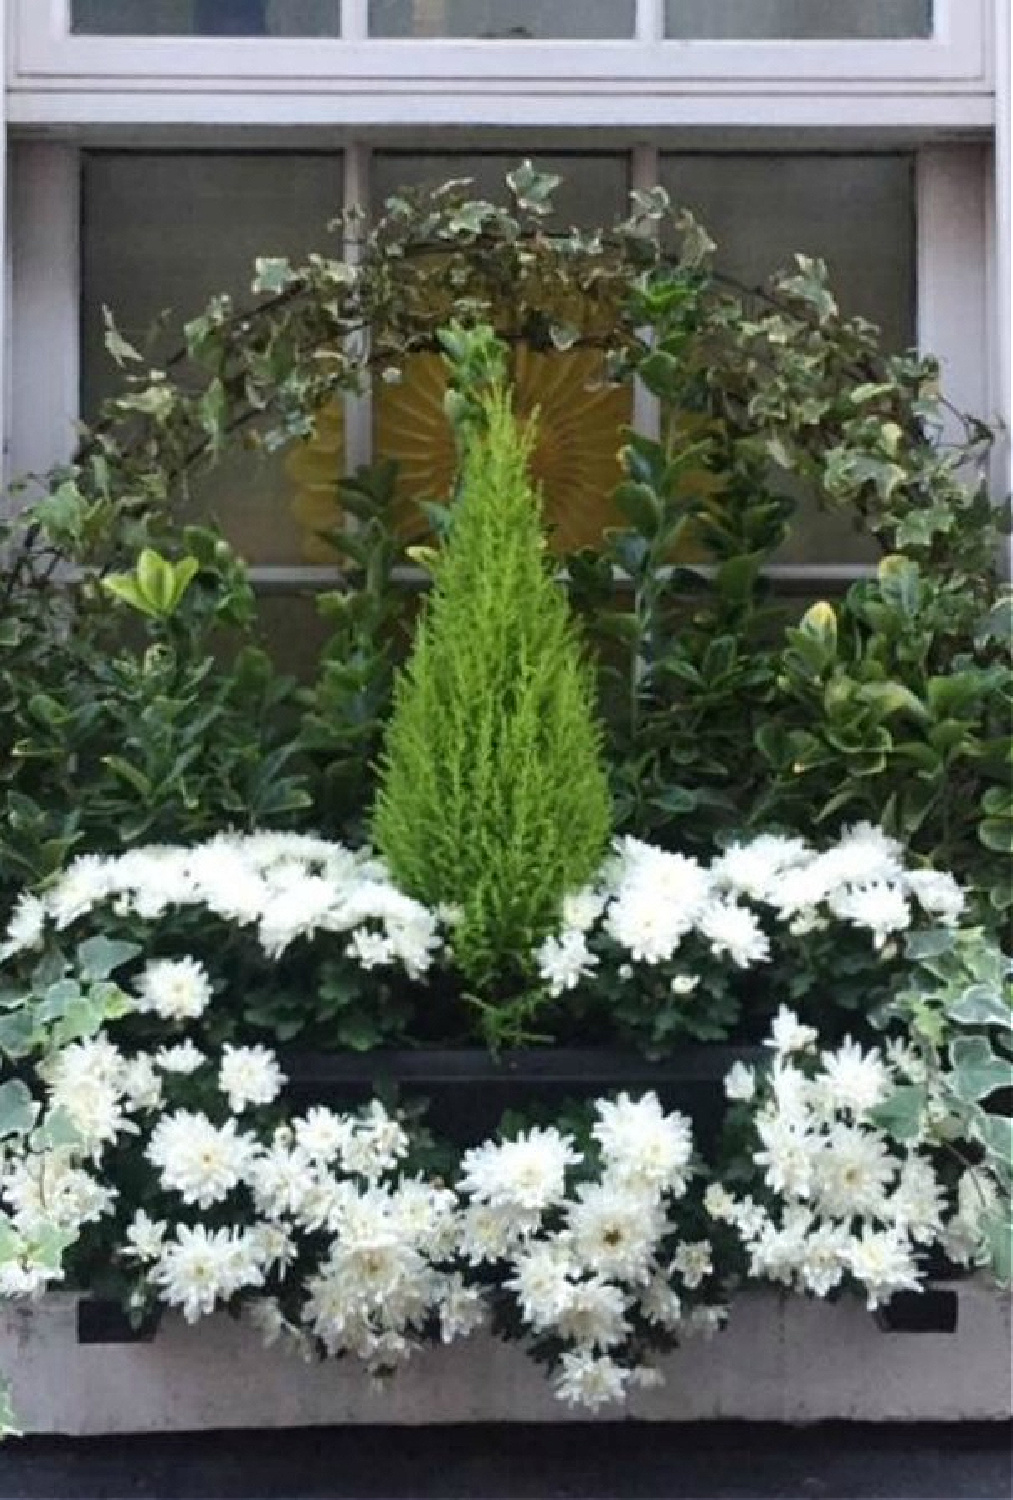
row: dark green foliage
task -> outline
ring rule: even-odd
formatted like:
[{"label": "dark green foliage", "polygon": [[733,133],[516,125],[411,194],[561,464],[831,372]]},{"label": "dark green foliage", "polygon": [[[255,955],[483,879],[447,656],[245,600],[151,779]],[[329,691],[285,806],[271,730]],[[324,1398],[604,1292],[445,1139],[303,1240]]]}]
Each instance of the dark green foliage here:
[{"label": "dark green foliage", "polygon": [[539,504],[527,471],[533,432],[519,428],[503,385],[495,384],[470,407],[467,384],[453,394],[465,404],[462,472],[447,543],[433,563],[433,586],[409,661],[397,681],[373,825],[375,840],[402,888],[429,904],[460,908],[454,939],[455,960],[469,981],[482,989],[523,971],[529,951],[557,922],[563,896],[591,880],[603,855],[610,828],[610,809],[590,672],[583,660],[564,593],[549,572]]}]

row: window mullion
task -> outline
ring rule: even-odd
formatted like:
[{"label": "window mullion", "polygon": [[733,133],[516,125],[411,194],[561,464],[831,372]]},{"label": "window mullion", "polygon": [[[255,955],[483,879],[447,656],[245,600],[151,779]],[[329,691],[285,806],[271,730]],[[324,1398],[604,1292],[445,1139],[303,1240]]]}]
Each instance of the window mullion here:
[{"label": "window mullion", "polygon": [[[362,217],[351,233],[346,232],[344,247],[345,258],[353,265],[361,260],[362,237],[365,232],[371,207],[370,181],[371,151],[367,145],[353,141],[346,148],[344,166],[344,212],[357,211]],[[345,469],[347,474],[355,473],[356,467],[372,462],[373,432],[373,407],[371,387],[368,379],[361,394],[350,394],[345,397]],[[368,353],[368,332],[364,332],[350,339],[357,355],[364,359]]]},{"label": "window mullion", "polygon": [[636,27],[636,36],[639,41],[649,45],[663,40],[665,35],[665,23],[664,0],[637,0]]},{"label": "window mullion", "polygon": [[[648,191],[660,183],[660,154],[656,146],[640,143],[633,149],[631,164],[631,188],[635,191]],[[656,440],[660,435],[660,405],[657,398],[638,380],[634,382],[633,407],[633,425],[638,433]]]},{"label": "window mullion", "polygon": [[341,40],[352,41],[360,41],[366,39],[369,34],[368,0],[342,0],[341,25]]}]

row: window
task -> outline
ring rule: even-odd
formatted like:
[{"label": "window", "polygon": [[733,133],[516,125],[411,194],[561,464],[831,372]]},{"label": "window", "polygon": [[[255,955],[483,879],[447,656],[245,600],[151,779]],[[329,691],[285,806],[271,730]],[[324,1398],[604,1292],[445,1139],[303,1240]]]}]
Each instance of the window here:
[{"label": "window", "polygon": [[[239,306],[249,305],[253,263],[256,255],[302,255],[328,245],[327,223],[341,210],[343,191],[340,155],[118,153],[86,154],[82,187],[82,410],[90,418],[102,398],[118,389],[119,373],[105,350],[102,309],[109,306],[124,336],[141,347],[162,312],[172,310],[151,351],[155,364],[178,347],[181,323],[198,312],[210,296],[227,291]],[[199,485],[195,503],[205,512],[216,513],[252,563],[291,564],[304,561],[304,531],[292,506],[295,487],[282,455],[267,460],[235,449]],[[343,459],[339,450],[332,468],[337,474]]]},{"label": "window", "polygon": [[332,37],[340,34],[340,0],[71,0],[71,31],[78,35],[115,35],[273,36]]},{"label": "window", "polygon": [[666,0],[666,35],[671,38],[731,39],[842,40],[908,38],[927,38],[933,34],[932,0]]},{"label": "window", "polygon": [[[126,337],[140,343],[162,308],[173,307],[175,327],[215,292],[226,290],[242,305],[256,254],[302,255],[326,242],[325,226],[342,202],[341,155],[89,152],[83,178],[82,392],[85,415],[115,387],[116,371],[104,350],[101,308],[109,305]],[[843,307],[882,325],[892,347],[907,348],[915,339],[915,180],[911,154],[665,153],[659,159],[658,176],[675,201],[693,209],[718,240],[717,269],[746,286],[760,285],[797,250],[827,258]],[[564,549],[595,541],[604,525],[619,521],[609,505],[622,429],[635,420],[632,394],[602,386],[600,362],[589,350],[547,354],[521,348],[514,356],[519,408],[540,413],[540,438],[534,461],[558,545]],[[351,459],[346,440],[346,412],[338,405],[324,414],[314,440],[270,461],[234,454],[200,486],[200,502],[218,515],[246,554],[257,564],[286,566],[327,560],[316,533],[336,521],[335,482]],[[444,370],[436,353],[413,356],[399,383],[378,383],[359,460],[378,455],[398,459],[405,533],[418,532],[422,513],[414,502],[445,496],[453,479],[454,447],[443,412]],[[563,177],[555,226],[609,224],[623,214],[632,163],[628,153],[544,155],[537,165]],[[499,198],[515,154],[378,152],[368,159],[368,197],[375,208],[400,187],[471,177],[478,195]],[[808,513],[781,561],[785,563],[860,563],[870,555],[841,517]]]},{"label": "window", "polygon": [[[999,397],[995,288],[1007,250],[992,264],[989,159],[996,113],[990,28],[996,0],[467,0],[9,0],[14,361],[19,373],[10,434],[11,468],[39,467],[66,454],[76,414],[93,410],[114,373],[101,345],[101,303],[108,303],[133,337],[167,304],[183,318],[222,285],[242,297],[255,253],[305,253],[343,200],[377,203],[399,183],[471,173],[487,193],[510,163],[531,154],[564,174],[561,220],[609,221],[630,189],[659,181],[700,215],[719,241],[719,270],[754,283],[798,249],[826,257],[844,306],[881,324],[896,348],[917,341],[943,355],[956,405],[987,414]],[[238,458],[202,491],[202,502],[222,513],[267,580],[293,580],[323,557],[313,540],[339,471],[383,452],[401,458],[405,506],[438,483],[437,387],[420,362],[400,383],[331,411],[314,446],[266,468]],[[553,400],[571,416],[561,467],[629,422],[651,419],[643,400],[603,406],[593,375],[573,359],[557,362],[558,389],[536,364],[517,372],[547,412]],[[806,523],[785,567],[847,573],[862,564],[852,536],[825,516]],[[591,458],[581,511],[594,515],[608,486],[605,465]],[[557,498],[563,487],[548,469],[543,474],[563,542],[572,517]]]},{"label": "window", "polygon": [[634,33],[636,0],[578,0],[560,4],[558,0],[369,0],[369,29],[372,36],[467,37],[501,40],[518,39],[631,37]]}]

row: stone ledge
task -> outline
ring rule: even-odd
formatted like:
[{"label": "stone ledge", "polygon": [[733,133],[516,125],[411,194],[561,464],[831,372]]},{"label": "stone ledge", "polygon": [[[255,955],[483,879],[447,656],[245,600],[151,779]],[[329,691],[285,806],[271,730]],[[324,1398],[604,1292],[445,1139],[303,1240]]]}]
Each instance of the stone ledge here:
[{"label": "stone ledge", "polygon": [[[0,1314],[0,1366],[13,1380],[16,1411],[25,1432],[74,1435],[355,1425],[403,1425],[594,1420],[553,1400],[542,1373],[519,1349],[483,1337],[454,1348],[425,1351],[389,1384],[377,1388],[351,1361],[308,1365],[278,1349],[264,1350],[256,1333],[221,1315],[191,1328],[175,1317],[165,1319],[153,1344],[90,1346],[76,1342],[76,1298],[60,1294],[33,1305],[7,1305]],[[709,1341],[693,1340],[663,1361],[665,1387],[635,1394],[625,1410],[607,1409],[602,1418],[673,1422],[730,1421],[809,1423],[834,1419],[867,1422],[1007,1421],[1013,1413],[1010,1366],[1010,1302],[984,1283],[969,1281],[957,1285],[960,1307],[956,1334],[882,1332],[858,1300],[829,1305],[757,1292],[737,1301],[728,1331]]]}]

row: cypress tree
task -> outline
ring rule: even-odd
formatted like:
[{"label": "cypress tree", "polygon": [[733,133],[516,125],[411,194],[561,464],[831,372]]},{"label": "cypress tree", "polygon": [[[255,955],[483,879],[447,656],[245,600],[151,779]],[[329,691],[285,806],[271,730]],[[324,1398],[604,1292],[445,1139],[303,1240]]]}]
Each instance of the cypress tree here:
[{"label": "cypress tree", "polygon": [[[541,503],[528,473],[534,426],[520,426],[511,408],[501,351],[489,329],[447,336],[446,343],[457,354],[447,408],[456,422],[461,460],[458,490],[442,546],[431,563],[433,586],[419,622],[411,655],[396,682],[373,818],[373,838],[402,889],[430,905],[446,904],[457,909],[453,943],[457,967],[487,1001],[505,997],[529,968],[531,949],[557,925],[563,897],[592,879],[607,847],[611,813],[591,667],[586,663],[564,591],[553,577],[541,521]],[[483,369],[489,377],[484,388],[473,385]]]}]

